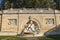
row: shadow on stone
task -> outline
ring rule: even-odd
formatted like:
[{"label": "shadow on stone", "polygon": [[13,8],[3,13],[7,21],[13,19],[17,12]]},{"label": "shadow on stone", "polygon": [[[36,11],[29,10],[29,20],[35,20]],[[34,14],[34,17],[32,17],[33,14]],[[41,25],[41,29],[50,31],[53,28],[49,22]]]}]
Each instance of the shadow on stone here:
[{"label": "shadow on stone", "polygon": [[60,33],[60,25],[57,26],[51,29],[44,33],[44,35],[59,35]]}]

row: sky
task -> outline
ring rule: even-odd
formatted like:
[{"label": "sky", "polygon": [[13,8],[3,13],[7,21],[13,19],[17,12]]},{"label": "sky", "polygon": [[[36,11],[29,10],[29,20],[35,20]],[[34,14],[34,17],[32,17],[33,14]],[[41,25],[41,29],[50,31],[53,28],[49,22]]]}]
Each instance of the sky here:
[{"label": "sky", "polygon": [[0,4],[2,1],[3,0],[0,0]]}]

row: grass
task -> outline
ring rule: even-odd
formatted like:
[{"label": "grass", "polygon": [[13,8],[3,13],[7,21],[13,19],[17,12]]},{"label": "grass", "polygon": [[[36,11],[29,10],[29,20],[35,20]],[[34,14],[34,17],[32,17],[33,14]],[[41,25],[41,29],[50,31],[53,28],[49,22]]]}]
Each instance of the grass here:
[{"label": "grass", "polygon": [[[48,35],[50,36],[39,37],[36,39],[41,40],[60,40],[60,35]],[[28,40],[26,38],[13,36],[0,36],[0,40]]]},{"label": "grass", "polygon": [[11,36],[0,36],[0,40],[26,40],[26,38],[19,37]]}]

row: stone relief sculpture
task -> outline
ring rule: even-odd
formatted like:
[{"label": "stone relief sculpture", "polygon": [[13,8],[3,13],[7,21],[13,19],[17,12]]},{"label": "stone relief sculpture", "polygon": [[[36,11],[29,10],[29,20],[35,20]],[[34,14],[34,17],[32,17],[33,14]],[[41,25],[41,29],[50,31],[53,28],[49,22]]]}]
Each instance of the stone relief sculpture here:
[{"label": "stone relief sculpture", "polygon": [[28,33],[39,34],[40,32],[40,31],[39,27],[35,21],[31,20],[30,16],[29,18],[29,22],[27,24],[25,30],[24,28],[24,32],[28,32],[26,33],[30,32]]}]

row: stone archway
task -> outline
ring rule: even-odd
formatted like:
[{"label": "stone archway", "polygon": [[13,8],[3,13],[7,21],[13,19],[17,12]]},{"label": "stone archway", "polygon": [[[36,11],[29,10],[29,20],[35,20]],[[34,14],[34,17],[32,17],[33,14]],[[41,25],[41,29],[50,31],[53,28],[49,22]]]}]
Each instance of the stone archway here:
[{"label": "stone archway", "polygon": [[25,26],[24,33],[27,33],[38,34],[40,33],[40,24],[38,20],[29,16],[29,20],[26,24],[28,25]]}]

